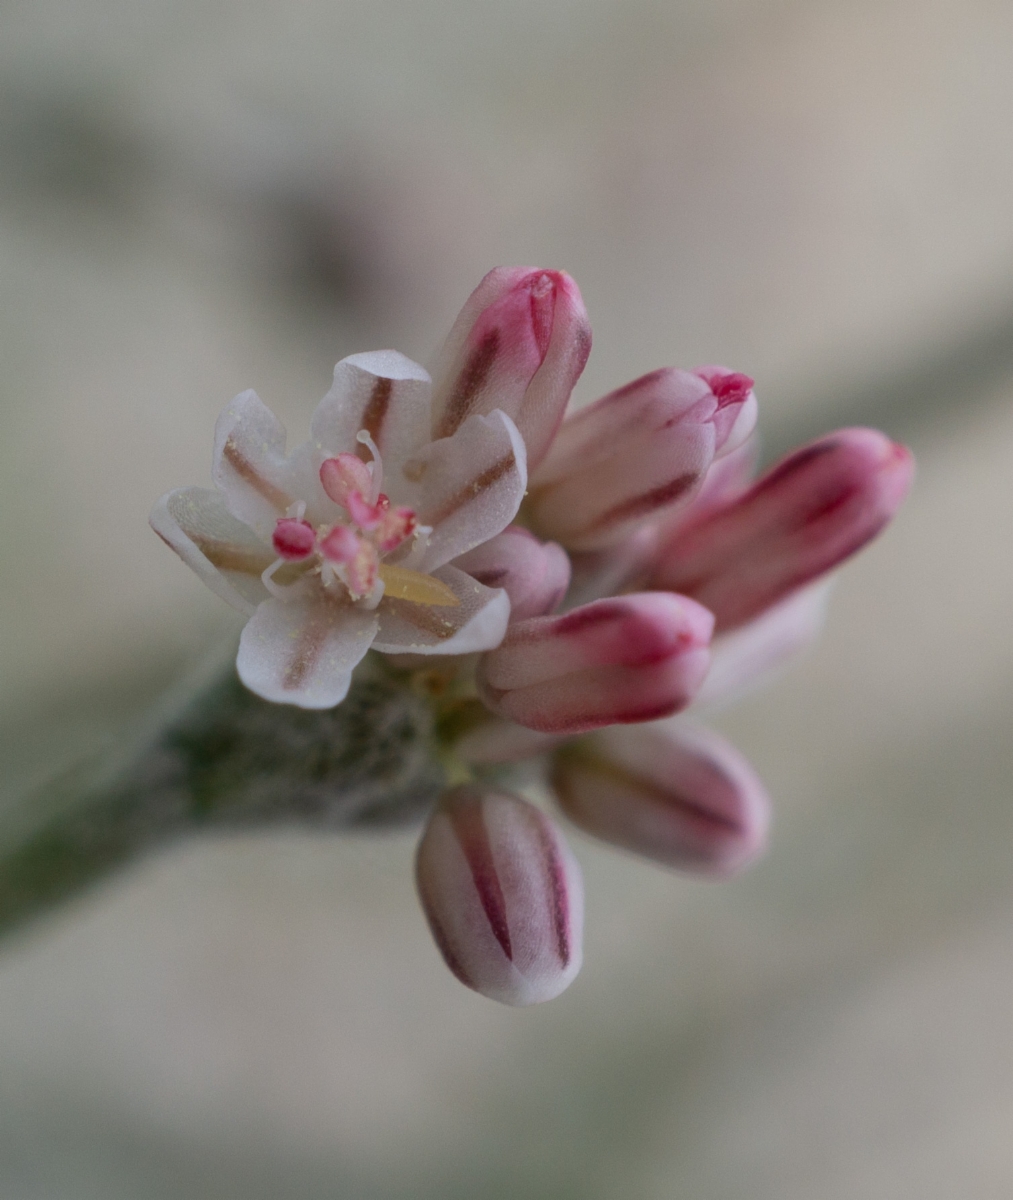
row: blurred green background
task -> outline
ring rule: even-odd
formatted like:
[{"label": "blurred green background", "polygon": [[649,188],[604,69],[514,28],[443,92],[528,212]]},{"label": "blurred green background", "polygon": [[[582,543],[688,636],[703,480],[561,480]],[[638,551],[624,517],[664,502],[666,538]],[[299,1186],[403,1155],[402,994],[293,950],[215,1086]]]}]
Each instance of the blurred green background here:
[{"label": "blurred green background", "polygon": [[1013,1195],[1013,624],[1013,139],[1013,7],[1005,0],[418,0],[252,0],[8,0],[0,12],[0,804],[72,757],[115,740],[126,718],[236,627],[233,616],[158,542],[145,523],[152,500],[173,486],[209,482],[211,427],[224,401],[252,385],[299,439],[339,357],[388,345],[425,361],[480,275],[499,262],[565,267],[584,290],[596,346],[577,396],[585,400],[659,365],[721,361],[756,376],[768,454],[841,423],[874,423],[915,446],[921,470],[913,497],[891,531],[840,576],[826,638],[789,676],[720,722],[759,766],[778,805],[771,855],[746,878],[718,887],[677,878],[572,833],[589,892],[586,968],[563,998],[535,1010],[509,1011],[464,991],[439,962],[412,895],[412,837],[264,835],[194,844],[140,865],[0,950],[0,1196],[5,1200],[474,1200],[812,1200],[988,1200]]}]

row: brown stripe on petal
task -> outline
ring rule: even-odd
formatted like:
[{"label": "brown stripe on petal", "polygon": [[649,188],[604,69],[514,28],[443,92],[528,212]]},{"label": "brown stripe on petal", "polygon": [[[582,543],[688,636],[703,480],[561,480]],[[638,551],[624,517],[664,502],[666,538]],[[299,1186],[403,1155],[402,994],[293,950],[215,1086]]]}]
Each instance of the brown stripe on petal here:
[{"label": "brown stripe on petal", "polygon": [[499,351],[500,341],[500,332],[498,328],[492,328],[472,352],[458,377],[434,435],[438,439],[452,435],[471,413],[484,386]]},{"label": "brown stripe on petal", "polygon": [[222,451],[225,459],[240,478],[249,485],[278,510],[284,512],[291,503],[290,497],[261,475],[253,463],[243,453],[230,436],[226,441]]},{"label": "brown stripe on petal", "polygon": [[689,472],[647,492],[624,501],[598,516],[584,532],[597,532],[623,522],[651,514],[665,505],[672,503],[686,494],[698,483],[701,477],[698,472]]},{"label": "brown stripe on petal", "polygon": [[495,937],[508,960],[513,961],[512,947],[508,925],[505,899],[497,873],[481,802],[470,797],[448,805],[448,812],[453,830],[467,862],[484,912]]},{"label": "brown stripe on petal", "polygon": [[471,481],[460,488],[445,500],[441,508],[436,513],[426,512],[422,519],[425,524],[437,526],[487,489],[493,486],[508,474],[516,465],[516,459],[512,448],[510,452],[482,472]]},{"label": "brown stripe on petal", "polygon": [[[383,425],[387,415],[393,388],[393,380],[385,377],[377,377],[373,386],[370,397],[363,412],[361,428],[365,430],[380,449]],[[371,462],[373,457],[365,445],[359,444],[356,449],[359,456],[364,462]]]},{"label": "brown stripe on petal", "polygon": [[265,550],[241,546],[191,533],[190,539],[213,566],[220,570],[255,575],[259,575],[275,561],[271,554]]},{"label": "brown stripe on petal", "polygon": [[282,686],[287,690],[294,690],[301,686],[316,664],[324,647],[333,623],[332,605],[322,603],[314,609],[313,614],[300,631],[292,657],[283,677]]}]

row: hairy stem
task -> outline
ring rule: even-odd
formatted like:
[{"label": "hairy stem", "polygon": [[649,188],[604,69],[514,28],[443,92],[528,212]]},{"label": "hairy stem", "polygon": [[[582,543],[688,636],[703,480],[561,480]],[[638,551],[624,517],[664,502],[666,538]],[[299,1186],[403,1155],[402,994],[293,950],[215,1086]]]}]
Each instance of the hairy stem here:
[{"label": "hairy stem", "polygon": [[206,828],[241,828],[284,823],[334,828],[403,822],[423,813],[445,784],[429,698],[409,685],[406,676],[383,666],[377,655],[369,655],[357,671],[349,697],[335,709],[317,713],[265,702],[240,686],[231,663],[189,689],[187,695],[149,717],[132,742],[106,761],[76,768],[0,811],[0,936],[156,847]]}]

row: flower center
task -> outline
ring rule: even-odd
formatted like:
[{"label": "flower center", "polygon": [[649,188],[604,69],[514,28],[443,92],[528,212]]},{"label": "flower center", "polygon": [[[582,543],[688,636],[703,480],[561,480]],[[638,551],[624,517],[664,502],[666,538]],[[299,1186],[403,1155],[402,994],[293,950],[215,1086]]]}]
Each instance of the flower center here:
[{"label": "flower center", "polygon": [[[360,432],[357,439],[369,448],[374,461],[367,465],[355,454],[343,453],[324,461],[320,469],[320,481],[328,497],[348,513],[348,522],[314,527],[305,517],[305,503],[296,504],[276,525],[271,541],[279,559],[262,574],[265,585],[276,596],[292,595],[292,588],[279,585],[272,576],[287,563],[308,563],[326,589],[343,588],[353,601],[371,609],[385,596],[433,606],[456,606],[461,602],[447,584],[405,565],[424,550],[431,530],[419,524],[415,511],[405,506],[392,507],[388,496],[379,490],[382,483],[382,463],[378,449],[366,430]],[[400,564],[383,563],[383,558],[414,537],[415,544]]]}]

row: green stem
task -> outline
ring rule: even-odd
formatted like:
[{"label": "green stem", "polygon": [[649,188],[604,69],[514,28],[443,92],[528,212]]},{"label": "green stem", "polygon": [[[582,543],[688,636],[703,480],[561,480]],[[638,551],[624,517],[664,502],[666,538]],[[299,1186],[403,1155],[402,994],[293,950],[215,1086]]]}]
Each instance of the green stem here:
[{"label": "green stem", "polygon": [[388,824],[417,818],[434,800],[447,780],[434,730],[433,708],[425,695],[406,685],[405,675],[385,667],[377,655],[370,655],[358,669],[347,699],[334,709],[316,713],[263,701],[238,684],[232,663],[190,689],[183,699],[147,719],[146,728],[115,761],[75,769],[0,813],[0,936],[107,875],[111,870],[169,842],[210,827],[246,828],[285,823],[331,828]]}]

